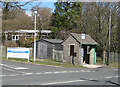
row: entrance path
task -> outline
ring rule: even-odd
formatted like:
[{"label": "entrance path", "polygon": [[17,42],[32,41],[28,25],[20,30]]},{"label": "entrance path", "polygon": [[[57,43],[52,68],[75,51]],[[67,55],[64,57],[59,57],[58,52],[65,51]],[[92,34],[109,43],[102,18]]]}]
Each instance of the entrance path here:
[{"label": "entrance path", "polygon": [[97,68],[104,67],[104,65],[93,65],[87,64],[83,64],[84,67],[91,68]]}]

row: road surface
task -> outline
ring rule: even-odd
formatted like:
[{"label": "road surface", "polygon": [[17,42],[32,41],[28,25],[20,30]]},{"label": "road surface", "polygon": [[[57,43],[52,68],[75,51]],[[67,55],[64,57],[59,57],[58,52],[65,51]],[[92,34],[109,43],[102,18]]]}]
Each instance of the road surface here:
[{"label": "road surface", "polygon": [[2,85],[113,85],[120,86],[118,82],[118,69],[114,68],[105,68],[107,67],[93,69],[79,68],[67,68],[59,67],[49,66],[33,64],[28,63],[24,63],[9,61],[2,61],[2,65],[1,63],[0,66],[2,66],[2,75],[1,73],[0,77],[2,77]]}]

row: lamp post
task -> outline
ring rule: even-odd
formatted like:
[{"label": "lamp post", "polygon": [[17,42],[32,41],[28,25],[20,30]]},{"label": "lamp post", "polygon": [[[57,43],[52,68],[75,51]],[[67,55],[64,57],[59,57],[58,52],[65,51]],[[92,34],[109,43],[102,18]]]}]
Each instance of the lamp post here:
[{"label": "lamp post", "polygon": [[34,11],[35,20],[34,23],[34,63],[36,60],[36,21],[37,11]]},{"label": "lamp post", "polygon": [[83,59],[84,53],[84,49],[82,49],[82,40],[86,39],[85,38],[85,34],[83,32],[81,35],[81,62],[83,65]]}]

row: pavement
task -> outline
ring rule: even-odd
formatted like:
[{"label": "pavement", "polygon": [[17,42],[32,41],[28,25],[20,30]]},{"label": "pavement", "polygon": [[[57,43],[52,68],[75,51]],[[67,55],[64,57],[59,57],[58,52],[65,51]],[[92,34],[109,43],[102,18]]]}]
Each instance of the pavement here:
[{"label": "pavement", "polygon": [[66,68],[50,66],[39,65],[27,63],[16,62],[10,61],[2,61],[2,65],[1,63],[0,66],[2,66],[2,74],[1,72],[0,77],[2,77],[2,85],[113,85],[120,86],[120,84],[118,82],[118,77],[119,77],[118,73],[118,69],[116,68],[99,67],[95,68]]},{"label": "pavement", "polygon": [[84,67],[91,68],[96,68],[105,67],[102,65],[93,65],[87,64],[83,64]]}]

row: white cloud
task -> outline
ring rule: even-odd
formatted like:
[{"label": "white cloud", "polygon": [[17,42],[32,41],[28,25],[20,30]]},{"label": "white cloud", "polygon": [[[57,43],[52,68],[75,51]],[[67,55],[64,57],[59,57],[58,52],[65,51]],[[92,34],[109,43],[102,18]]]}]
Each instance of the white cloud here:
[{"label": "white cloud", "polygon": [[31,17],[32,16],[32,12],[26,12],[27,15]]}]

